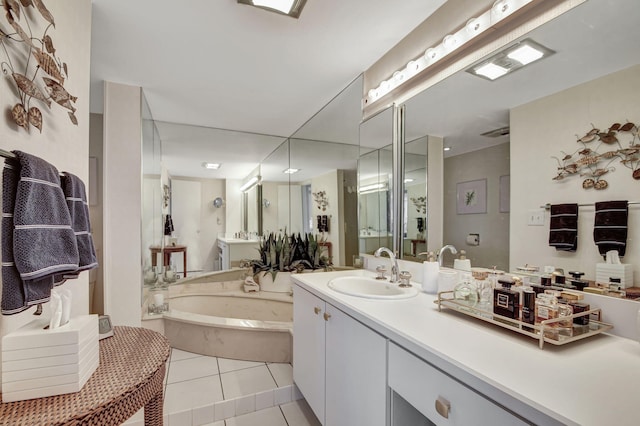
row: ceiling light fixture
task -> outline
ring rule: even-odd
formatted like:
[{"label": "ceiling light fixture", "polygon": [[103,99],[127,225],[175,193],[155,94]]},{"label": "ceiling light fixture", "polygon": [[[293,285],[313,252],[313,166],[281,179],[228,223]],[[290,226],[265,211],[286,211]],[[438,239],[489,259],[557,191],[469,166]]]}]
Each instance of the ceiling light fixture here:
[{"label": "ceiling light fixture", "polygon": [[295,18],[299,18],[302,10],[306,3],[306,0],[237,0],[238,3],[254,6],[263,9],[285,15]]},{"label": "ceiling light fixture", "polygon": [[551,55],[555,52],[537,43],[530,39],[525,39],[518,43],[510,46],[466,70],[468,72],[472,74],[492,81],[509,73],[511,73],[529,64]]},{"label": "ceiling light fixture", "polygon": [[201,166],[207,169],[209,169],[216,170],[220,168],[221,164],[219,163],[215,163],[203,162]]},{"label": "ceiling light fixture", "polygon": [[245,183],[240,187],[240,192],[244,192],[249,190],[261,182],[261,177],[259,176],[253,176]]},{"label": "ceiling light fixture", "polygon": [[443,151],[444,150],[445,151],[449,151],[452,149],[449,147],[444,147]]},{"label": "ceiling light fixture", "polygon": [[364,105],[371,105],[416,75],[421,73],[432,65],[446,56],[456,51],[472,39],[533,1],[534,0],[497,0],[492,7],[479,16],[468,20],[466,24],[456,32],[445,36],[440,43],[427,49],[423,55],[408,62],[403,69],[395,71],[391,77],[381,82],[378,86],[369,90],[364,100]]},{"label": "ceiling light fixture", "polygon": [[409,183],[414,181],[414,179],[410,178],[405,178],[404,181],[404,183]]},{"label": "ceiling light fixture", "polygon": [[283,170],[283,173],[286,174],[294,174],[300,171],[300,169],[293,168],[290,168]]}]

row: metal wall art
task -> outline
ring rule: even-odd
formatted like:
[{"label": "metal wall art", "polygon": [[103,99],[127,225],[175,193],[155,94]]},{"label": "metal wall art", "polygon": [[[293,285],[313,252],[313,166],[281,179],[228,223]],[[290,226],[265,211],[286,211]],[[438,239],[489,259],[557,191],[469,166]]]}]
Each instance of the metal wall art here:
[{"label": "metal wall art", "polygon": [[323,210],[321,211],[326,211],[326,209],[328,205],[328,199],[326,193],[326,191],[320,191],[312,193],[317,206],[317,208]]},{"label": "metal wall art", "polygon": [[[12,117],[17,125],[26,129],[32,126],[42,132],[43,124],[42,112],[36,105],[43,104],[50,108],[53,102],[68,110],[69,118],[74,125],[79,124],[75,115],[76,108],[72,105],[78,98],[68,93],[64,86],[65,79],[68,78],[68,66],[57,56],[52,37],[48,34],[51,27],[55,27],[54,18],[41,0],[3,0],[5,17],[9,27],[0,26],[0,42],[5,58],[0,64],[5,75],[10,75],[17,88],[15,92],[19,100],[11,109]],[[46,26],[40,38],[33,33],[34,28],[40,28],[41,24]]]},{"label": "metal wall art", "polygon": [[410,199],[415,207],[417,212],[426,213],[426,198],[425,196],[422,196],[418,197],[410,197]]},{"label": "metal wall art", "polygon": [[[585,179],[581,182],[583,189],[605,190],[610,184],[602,177],[610,172],[615,171],[614,162],[618,162],[631,170],[633,179],[640,180],[640,143],[638,145],[639,129],[632,121],[624,124],[616,123],[612,124],[605,132],[592,125],[593,128],[581,137],[577,135],[577,142],[581,145],[571,155],[562,151],[563,158],[553,157],[558,163],[557,175],[552,179],[558,181],[570,176],[577,175]],[[623,143],[627,144],[626,148]]]}]

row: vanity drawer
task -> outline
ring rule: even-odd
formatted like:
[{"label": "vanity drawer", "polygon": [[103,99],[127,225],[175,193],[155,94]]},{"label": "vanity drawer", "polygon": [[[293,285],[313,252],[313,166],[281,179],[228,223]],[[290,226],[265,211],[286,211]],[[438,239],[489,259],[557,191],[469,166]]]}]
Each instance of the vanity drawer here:
[{"label": "vanity drawer", "polygon": [[527,425],[524,421],[503,409],[489,400],[438,370],[430,364],[390,342],[389,347],[388,374],[388,385],[428,419],[437,425]]}]

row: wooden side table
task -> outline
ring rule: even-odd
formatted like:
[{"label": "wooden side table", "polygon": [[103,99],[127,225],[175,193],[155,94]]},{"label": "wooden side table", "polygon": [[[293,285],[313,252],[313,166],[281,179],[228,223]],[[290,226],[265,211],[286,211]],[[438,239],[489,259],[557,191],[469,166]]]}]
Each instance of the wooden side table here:
[{"label": "wooden side table", "polygon": [[412,256],[416,256],[417,249],[417,245],[419,244],[423,244],[426,242],[425,239],[411,239],[411,254]]},{"label": "wooden side table", "polygon": [[170,352],[169,341],[160,334],[147,329],[130,327],[114,327],[114,336],[100,341],[100,365],[80,392],[41,398],[0,404],[0,423],[4,426],[85,425],[120,425],[144,406],[145,426],[163,426],[163,387],[166,361]]},{"label": "wooden side table", "polygon": [[152,267],[155,267],[157,263],[157,254],[163,251],[163,266],[170,266],[171,254],[174,253],[183,253],[183,263],[184,277],[188,276],[187,275],[187,246],[181,245],[176,245],[174,246],[166,246],[163,248],[156,246],[152,246],[150,247],[152,262]]}]

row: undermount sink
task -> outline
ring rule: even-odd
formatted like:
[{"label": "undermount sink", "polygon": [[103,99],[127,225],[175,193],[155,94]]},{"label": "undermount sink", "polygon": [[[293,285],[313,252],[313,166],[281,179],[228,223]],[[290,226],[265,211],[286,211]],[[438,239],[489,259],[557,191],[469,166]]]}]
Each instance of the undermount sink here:
[{"label": "undermount sink", "polygon": [[373,278],[358,276],[346,276],[332,279],[328,284],[328,287],[338,292],[345,294],[364,298],[379,299],[402,299],[414,297],[418,294],[418,290],[415,286],[407,288],[402,288],[397,284],[392,284],[387,281],[379,280]]}]

